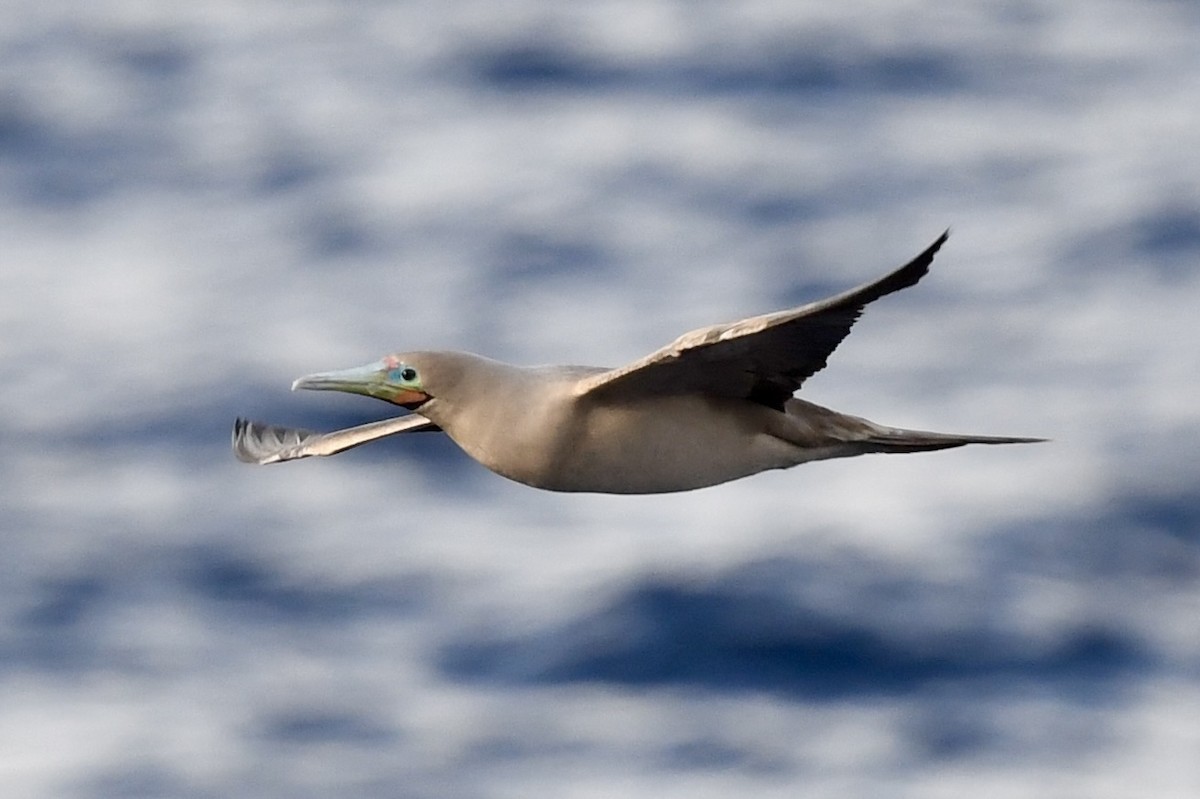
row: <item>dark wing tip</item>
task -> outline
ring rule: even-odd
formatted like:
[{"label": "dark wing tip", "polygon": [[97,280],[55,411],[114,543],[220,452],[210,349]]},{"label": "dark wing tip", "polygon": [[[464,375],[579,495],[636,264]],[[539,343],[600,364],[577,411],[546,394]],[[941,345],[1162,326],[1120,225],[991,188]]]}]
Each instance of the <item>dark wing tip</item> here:
[{"label": "dark wing tip", "polygon": [[232,428],[232,437],[231,444],[235,455],[240,461],[249,462],[246,451],[242,445],[244,439],[245,431],[250,422],[242,417],[237,417]]},{"label": "dark wing tip", "polygon": [[951,231],[948,227],[932,244],[906,264],[870,286],[870,290],[865,292],[861,299],[866,303],[904,288],[914,285],[927,274],[936,254],[948,239]]},{"label": "dark wing tip", "polygon": [[236,417],[232,431],[232,448],[237,459],[246,463],[260,463],[264,454],[261,444],[261,434],[256,434],[256,430],[261,431],[266,425],[258,425],[241,417]]}]

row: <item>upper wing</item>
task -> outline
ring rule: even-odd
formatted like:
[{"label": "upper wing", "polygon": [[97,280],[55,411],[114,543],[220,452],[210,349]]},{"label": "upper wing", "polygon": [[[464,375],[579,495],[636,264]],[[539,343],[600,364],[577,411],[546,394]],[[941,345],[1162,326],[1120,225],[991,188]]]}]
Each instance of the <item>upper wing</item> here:
[{"label": "upper wing", "polygon": [[232,443],[235,456],[243,462],[266,464],[314,456],[331,455],[376,439],[403,432],[436,431],[440,429],[435,424],[419,414],[409,414],[401,417],[386,419],[324,434],[313,431],[262,424],[238,418],[233,428]]},{"label": "upper wing", "polygon": [[936,252],[948,238],[949,230],[909,263],[882,278],[821,301],[728,324],[715,325],[686,333],[665,347],[630,364],[581,380],[576,393],[600,398],[654,394],[698,393],[747,399],[780,409],[808,377],[825,367],[829,356],[847,335],[867,304],[879,298],[914,284],[926,274]]}]

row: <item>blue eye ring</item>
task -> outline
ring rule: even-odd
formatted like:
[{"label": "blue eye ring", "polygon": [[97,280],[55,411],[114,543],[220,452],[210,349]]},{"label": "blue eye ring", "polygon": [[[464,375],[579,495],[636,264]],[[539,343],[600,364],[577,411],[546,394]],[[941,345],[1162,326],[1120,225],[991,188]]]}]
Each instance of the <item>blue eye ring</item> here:
[{"label": "blue eye ring", "polygon": [[390,370],[388,375],[390,379],[406,383],[411,383],[415,381],[418,375],[416,370],[410,366],[405,365],[401,365]]}]

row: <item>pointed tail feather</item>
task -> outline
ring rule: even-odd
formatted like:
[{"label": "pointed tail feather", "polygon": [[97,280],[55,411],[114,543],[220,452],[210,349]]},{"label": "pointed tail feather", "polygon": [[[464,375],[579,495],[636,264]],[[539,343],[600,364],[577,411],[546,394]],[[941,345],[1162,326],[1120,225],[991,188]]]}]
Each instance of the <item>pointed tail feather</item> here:
[{"label": "pointed tail feather", "polygon": [[925,431],[885,428],[860,441],[867,446],[869,452],[894,453],[906,453],[938,450],[958,447],[970,444],[1003,444],[1036,443],[1047,441],[1045,438],[948,434]]}]

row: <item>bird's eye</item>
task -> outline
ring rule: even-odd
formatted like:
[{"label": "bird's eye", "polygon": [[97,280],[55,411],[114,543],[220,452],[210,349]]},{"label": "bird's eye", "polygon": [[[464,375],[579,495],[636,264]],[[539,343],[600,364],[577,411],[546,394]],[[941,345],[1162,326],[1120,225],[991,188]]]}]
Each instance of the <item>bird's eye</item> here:
[{"label": "bird's eye", "polygon": [[411,366],[407,366],[402,364],[391,368],[388,372],[388,380],[394,380],[398,383],[412,383],[416,378],[416,370]]}]

